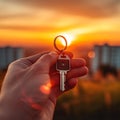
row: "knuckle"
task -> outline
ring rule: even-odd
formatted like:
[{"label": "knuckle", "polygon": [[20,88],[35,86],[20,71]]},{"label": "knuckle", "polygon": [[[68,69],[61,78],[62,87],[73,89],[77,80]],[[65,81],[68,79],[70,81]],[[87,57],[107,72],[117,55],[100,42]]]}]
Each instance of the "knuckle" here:
[{"label": "knuckle", "polygon": [[15,66],[16,62],[15,61],[13,62],[8,65],[8,69],[11,69]]},{"label": "knuckle", "polygon": [[14,68],[16,66],[24,59],[22,58],[19,59],[12,62],[8,65],[8,69]]}]

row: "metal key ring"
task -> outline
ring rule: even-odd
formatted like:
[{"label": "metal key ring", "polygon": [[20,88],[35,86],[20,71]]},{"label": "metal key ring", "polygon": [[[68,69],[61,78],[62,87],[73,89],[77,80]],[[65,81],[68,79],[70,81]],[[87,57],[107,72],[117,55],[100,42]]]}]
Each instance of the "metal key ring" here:
[{"label": "metal key ring", "polygon": [[[60,53],[67,49],[67,41],[65,37],[61,35],[57,35],[59,36],[55,37],[54,41],[54,45],[55,49],[59,51]],[[65,42],[65,47],[63,49],[59,49],[56,44],[56,42],[59,37],[63,38]]]}]

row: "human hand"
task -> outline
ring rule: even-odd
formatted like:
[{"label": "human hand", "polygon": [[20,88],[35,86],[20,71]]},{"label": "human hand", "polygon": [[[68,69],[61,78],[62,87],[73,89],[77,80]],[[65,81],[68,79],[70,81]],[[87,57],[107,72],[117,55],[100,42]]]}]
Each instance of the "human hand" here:
[{"label": "human hand", "polygon": [[[5,120],[22,120],[36,120],[40,118],[42,120],[50,120],[52,119],[56,101],[57,97],[62,93],[59,88],[59,76],[58,72],[56,72],[55,68],[55,64],[59,55],[54,52],[50,52],[50,53],[39,54],[29,57],[20,59],[14,62],[9,66],[2,88],[1,92],[0,101],[1,108],[0,119]],[[68,72],[67,77],[66,86],[66,90],[68,90],[74,87],[77,83],[77,77],[83,76],[83,75],[87,74],[87,69],[85,66],[85,61],[82,59],[71,59],[71,70]],[[72,57],[72,53],[68,53],[70,57]],[[12,112],[16,110],[16,113]],[[3,115],[6,114],[8,115],[6,116]],[[2,119],[1,116],[4,116]]]}]

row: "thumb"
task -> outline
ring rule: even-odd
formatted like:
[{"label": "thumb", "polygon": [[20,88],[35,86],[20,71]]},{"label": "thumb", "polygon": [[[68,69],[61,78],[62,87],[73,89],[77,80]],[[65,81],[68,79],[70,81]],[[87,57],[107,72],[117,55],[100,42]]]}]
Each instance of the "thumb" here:
[{"label": "thumb", "polygon": [[45,54],[37,60],[35,64],[34,65],[35,69],[39,70],[40,72],[49,73],[50,67],[56,63],[58,56],[59,55],[55,52],[51,52],[47,54]]}]

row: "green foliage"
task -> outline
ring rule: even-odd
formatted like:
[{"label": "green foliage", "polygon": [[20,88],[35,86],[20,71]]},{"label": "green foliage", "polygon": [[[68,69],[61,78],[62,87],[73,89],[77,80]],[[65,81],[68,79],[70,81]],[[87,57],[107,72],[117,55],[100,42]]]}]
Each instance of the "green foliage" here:
[{"label": "green foliage", "polygon": [[120,110],[120,82],[116,81],[112,82],[96,82],[83,80],[79,82],[78,86],[71,91],[67,93],[60,97],[57,103],[56,112],[55,110],[54,120],[102,120],[116,120],[120,119],[120,114],[119,116]]}]

